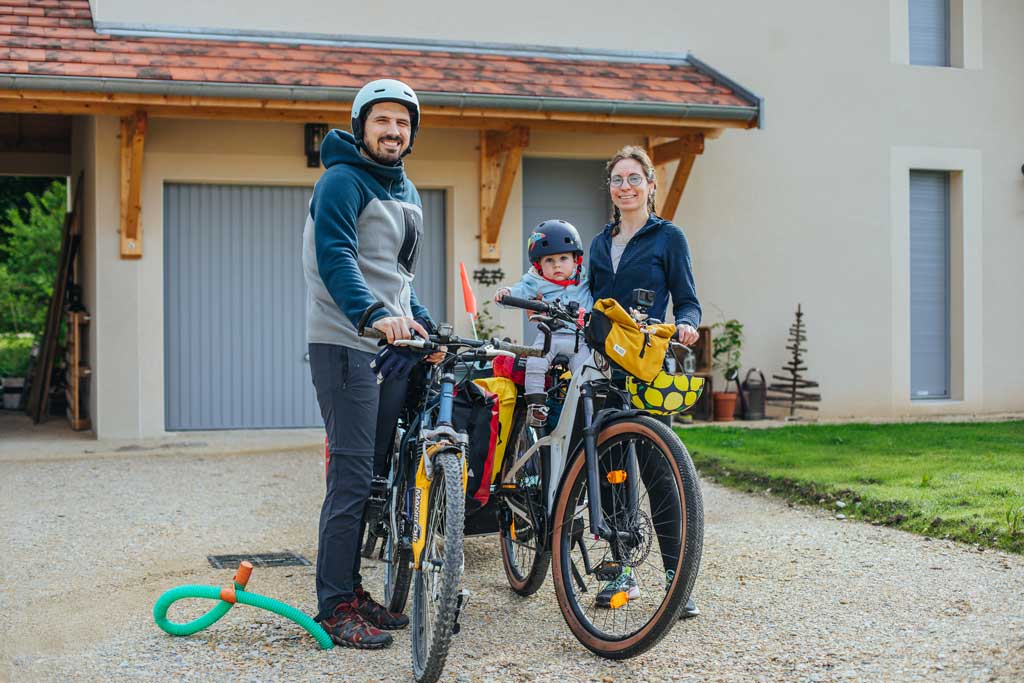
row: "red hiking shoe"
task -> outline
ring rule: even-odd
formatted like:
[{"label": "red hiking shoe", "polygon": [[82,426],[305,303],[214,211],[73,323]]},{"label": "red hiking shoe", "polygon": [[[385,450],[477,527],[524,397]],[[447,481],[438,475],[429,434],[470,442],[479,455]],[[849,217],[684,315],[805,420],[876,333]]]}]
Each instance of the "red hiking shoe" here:
[{"label": "red hiking shoe", "polygon": [[392,642],[392,636],[368,623],[364,618],[356,606],[358,597],[350,602],[339,603],[329,618],[321,620],[320,624],[331,638],[336,645],[360,649],[380,649],[388,647]]},{"label": "red hiking shoe", "polygon": [[356,597],[354,602],[356,611],[370,624],[377,628],[385,630],[399,630],[405,628],[409,623],[409,618],[403,614],[388,611],[384,606],[372,599],[371,595],[360,586],[354,589]]}]

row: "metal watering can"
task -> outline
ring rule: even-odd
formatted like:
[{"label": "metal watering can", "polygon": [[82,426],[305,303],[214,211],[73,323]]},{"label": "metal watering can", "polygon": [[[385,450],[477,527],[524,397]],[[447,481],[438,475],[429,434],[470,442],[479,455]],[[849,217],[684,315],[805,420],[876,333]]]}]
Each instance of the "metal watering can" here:
[{"label": "metal watering can", "polygon": [[756,420],[765,418],[767,384],[763,373],[758,368],[750,368],[740,386],[741,413],[744,420]]}]

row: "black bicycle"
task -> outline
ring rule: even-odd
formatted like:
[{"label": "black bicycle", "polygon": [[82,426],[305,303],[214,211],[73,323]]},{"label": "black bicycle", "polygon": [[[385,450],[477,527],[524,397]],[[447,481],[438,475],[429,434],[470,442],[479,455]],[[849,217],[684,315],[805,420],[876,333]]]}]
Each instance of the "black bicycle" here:
[{"label": "black bicycle", "polygon": [[[467,435],[453,426],[452,411],[456,379],[454,369],[458,364],[534,352],[527,348],[499,342],[492,343],[456,337],[450,325],[440,325],[437,334],[425,339],[396,340],[393,345],[418,349],[427,354],[444,350],[444,360],[428,366],[425,386],[405,409],[386,483],[372,494],[366,523],[385,539],[382,558],[385,562],[384,599],[389,611],[403,612],[410,588],[413,592],[412,619],[412,656],[416,683],[431,683],[441,676],[453,634],[458,632],[458,618],[469,593],[460,587],[464,566],[463,546],[465,493],[467,481]],[[363,329],[365,336],[380,337],[374,329]]]}]

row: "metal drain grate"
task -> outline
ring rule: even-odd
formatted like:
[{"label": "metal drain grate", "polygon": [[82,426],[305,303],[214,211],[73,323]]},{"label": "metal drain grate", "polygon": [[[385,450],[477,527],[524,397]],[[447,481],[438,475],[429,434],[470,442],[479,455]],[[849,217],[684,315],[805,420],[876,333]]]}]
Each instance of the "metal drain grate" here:
[{"label": "metal drain grate", "polygon": [[249,561],[256,568],[261,568],[295,566],[311,566],[310,562],[302,556],[291,552],[283,552],[279,553],[263,553],[220,555],[208,556],[208,560],[214,568],[223,569],[236,569],[242,561]]}]

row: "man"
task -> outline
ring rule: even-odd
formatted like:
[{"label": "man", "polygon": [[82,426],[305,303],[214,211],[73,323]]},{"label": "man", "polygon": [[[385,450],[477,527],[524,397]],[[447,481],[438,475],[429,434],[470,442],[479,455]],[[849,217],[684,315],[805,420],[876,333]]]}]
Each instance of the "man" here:
[{"label": "man", "polygon": [[425,337],[433,325],[428,310],[419,303],[412,285],[422,232],[421,202],[416,188],[405,176],[402,158],[411,151],[420,120],[418,100],[412,89],[399,81],[386,79],[369,83],[358,92],[352,108],[352,134],[333,129],[322,142],[321,158],[326,169],[315,187],[303,236],[303,262],[307,291],[307,337],[312,378],[328,435],[329,458],[326,493],[320,516],[316,579],[319,612],[316,618],[338,645],[367,649],[386,648],[393,640],[387,631],[407,626],[406,616],[389,612],[363,589],[359,569],[364,510],[374,474],[385,475],[397,419],[406,389],[408,372],[418,359],[411,351],[387,345],[381,352],[376,340],[359,336],[362,327],[371,327],[385,334],[388,342],[418,334]]}]

